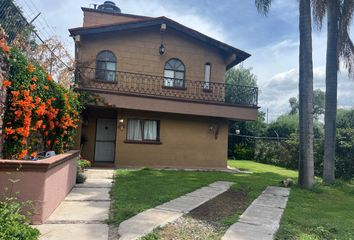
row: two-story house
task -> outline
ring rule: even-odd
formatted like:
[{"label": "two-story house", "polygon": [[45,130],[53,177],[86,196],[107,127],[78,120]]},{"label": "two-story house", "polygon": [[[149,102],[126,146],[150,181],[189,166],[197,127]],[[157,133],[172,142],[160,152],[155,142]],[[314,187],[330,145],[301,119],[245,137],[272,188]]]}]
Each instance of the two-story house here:
[{"label": "two-story house", "polygon": [[[250,56],[248,53],[207,36],[165,17],[148,17],[122,13],[113,2],[107,1],[101,5],[82,9],[84,15],[83,26],[69,30],[75,42],[75,53],[78,64],[77,73],[77,87],[79,91],[97,95],[102,101],[96,104],[89,104],[83,115],[82,125],[79,132],[81,136],[82,156],[96,163],[110,163],[118,167],[154,167],[223,169],[227,167],[228,120],[255,120],[257,116],[257,102],[258,88],[225,84],[225,72]],[[233,95],[232,100],[224,98],[230,91]]]}]

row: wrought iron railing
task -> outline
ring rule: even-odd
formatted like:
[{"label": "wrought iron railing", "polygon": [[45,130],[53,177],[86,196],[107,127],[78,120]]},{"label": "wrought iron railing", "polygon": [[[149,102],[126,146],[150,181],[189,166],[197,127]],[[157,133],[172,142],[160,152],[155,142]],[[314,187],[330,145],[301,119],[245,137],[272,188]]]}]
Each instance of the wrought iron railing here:
[{"label": "wrought iron railing", "polygon": [[136,73],[119,71],[97,70],[93,68],[82,67],[77,69],[76,79],[79,89],[101,90],[110,91],[121,93],[133,94],[143,96],[152,96],[191,100],[203,101],[256,107],[258,103],[258,88],[254,87],[228,84],[222,83],[175,79],[161,76]]}]

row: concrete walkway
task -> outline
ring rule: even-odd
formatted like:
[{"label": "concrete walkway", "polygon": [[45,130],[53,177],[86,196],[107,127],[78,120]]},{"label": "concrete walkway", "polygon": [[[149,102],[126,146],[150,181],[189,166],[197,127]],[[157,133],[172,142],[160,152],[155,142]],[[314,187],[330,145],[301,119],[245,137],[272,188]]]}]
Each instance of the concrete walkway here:
[{"label": "concrete walkway", "polygon": [[279,223],[284,209],[286,206],[290,190],[291,189],[279,187],[267,187],[265,191],[249,206],[241,216],[238,222],[232,225],[227,231],[221,240],[272,240],[274,235],[279,227]]},{"label": "concrete walkway", "polygon": [[42,234],[39,240],[60,240],[64,239],[87,240],[108,240],[108,227],[105,223],[105,220],[108,219],[108,215],[110,206],[110,199],[109,192],[112,185],[112,178],[114,170],[96,169],[90,169],[85,172],[87,179],[85,183],[76,185],[65,199],[53,213],[44,225],[36,226]]},{"label": "concrete walkway", "polygon": [[233,183],[231,182],[225,182],[219,181],[202,188],[170,201],[151,209],[149,209],[123,222],[119,225],[118,232],[121,240],[133,240],[138,239],[143,236],[153,231],[157,227],[161,227],[177,219],[186,213],[201,205],[211,199],[228,190]]}]

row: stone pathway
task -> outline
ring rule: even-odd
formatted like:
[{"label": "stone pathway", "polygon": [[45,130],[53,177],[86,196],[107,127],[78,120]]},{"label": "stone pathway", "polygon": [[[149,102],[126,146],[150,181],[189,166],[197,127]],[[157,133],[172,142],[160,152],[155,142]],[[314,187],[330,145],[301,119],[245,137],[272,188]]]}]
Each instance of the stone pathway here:
[{"label": "stone pathway", "polygon": [[272,240],[274,235],[279,227],[279,223],[284,209],[286,206],[290,190],[291,189],[279,187],[267,187],[265,191],[249,206],[241,216],[238,222],[232,225],[227,231],[221,240]]},{"label": "stone pathway", "polygon": [[140,213],[133,217],[123,222],[119,225],[118,232],[121,240],[135,240],[153,231],[157,227],[161,227],[169,223],[174,221],[186,213],[201,205],[211,199],[228,190],[233,183],[229,182],[218,181],[206,187],[204,187],[158,206]]},{"label": "stone pathway", "polygon": [[110,199],[109,192],[112,185],[112,177],[115,170],[97,169],[90,169],[85,172],[87,179],[85,183],[76,185],[65,199],[53,213],[44,225],[36,226],[42,234],[39,240],[60,240],[64,239],[87,240],[108,240],[108,227],[105,221],[108,217],[110,205]]}]

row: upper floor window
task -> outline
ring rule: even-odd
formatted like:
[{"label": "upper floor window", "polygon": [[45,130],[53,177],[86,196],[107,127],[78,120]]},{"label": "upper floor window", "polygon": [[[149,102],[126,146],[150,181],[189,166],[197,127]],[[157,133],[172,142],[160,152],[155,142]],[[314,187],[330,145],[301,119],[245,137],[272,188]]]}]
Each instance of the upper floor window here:
[{"label": "upper floor window", "polygon": [[105,50],[98,53],[96,59],[96,79],[99,80],[113,82],[116,80],[116,73],[115,75],[116,67],[116,58],[114,54],[110,51]]},{"label": "upper floor window", "polygon": [[205,66],[205,74],[204,72],[205,76],[204,74],[205,79],[204,80],[204,89],[208,89],[210,88],[211,72],[211,65],[210,63],[206,63]]},{"label": "upper floor window", "polygon": [[172,58],[166,62],[164,69],[164,86],[171,87],[183,88],[184,87],[185,69],[183,62],[178,59],[174,58]]}]

